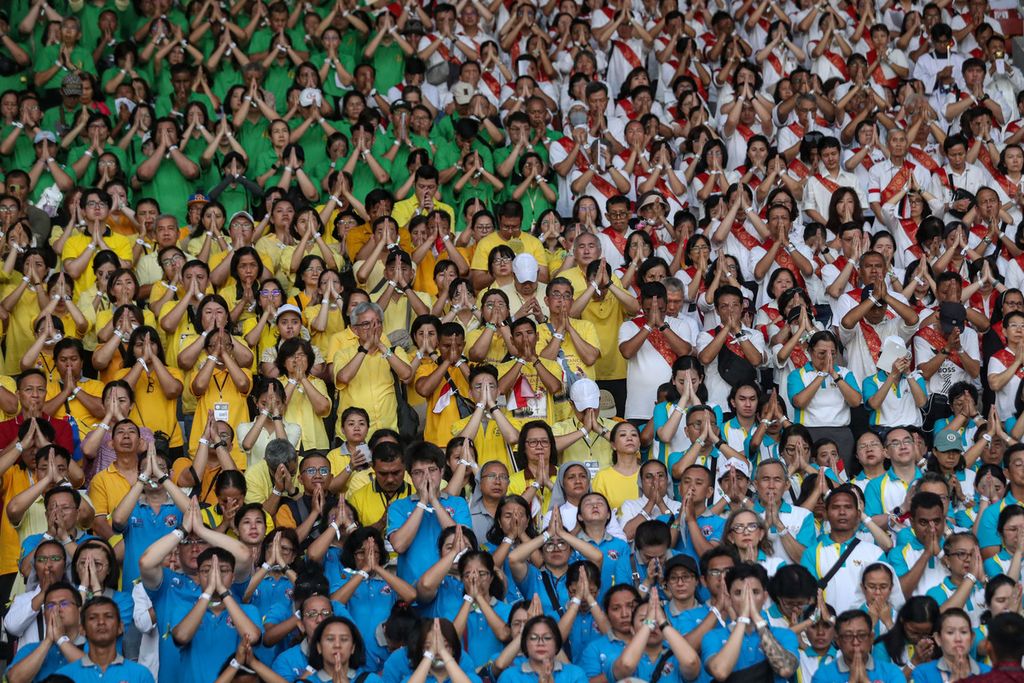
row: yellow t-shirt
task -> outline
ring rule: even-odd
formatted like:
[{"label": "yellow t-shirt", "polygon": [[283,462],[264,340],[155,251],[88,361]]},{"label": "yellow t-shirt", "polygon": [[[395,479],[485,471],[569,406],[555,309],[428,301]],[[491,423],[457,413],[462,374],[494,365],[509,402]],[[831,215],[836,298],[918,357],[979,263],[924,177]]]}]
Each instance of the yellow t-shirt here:
[{"label": "yellow t-shirt", "polygon": [[[349,260],[355,262],[357,254],[370,240],[373,234],[373,230],[369,223],[364,223],[353,228],[346,234],[345,245]],[[402,250],[411,255],[414,250],[411,240],[410,234],[407,228],[399,222],[399,244]]]},{"label": "yellow t-shirt", "polygon": [[[33,326],[40,313],[40,308],[36,292],[27,287],[11,311],[7,324],[5,364],[5,374],[17,375],[21,372],[20,363],[22,358],[35,340]],[[17,284],[10,284],[2,290],[2,297],[6,298],[17,288]]]},{"label": "yellow t-shirt", "polygon": [[[415,194],[408,198],[395,203],[392,210],[391,215],[399,226],[406,227],[412,219],[420,210],[419,200]],[[434,201],[433,205],[436,210],[441,210],[448,214],[451,220],[451,225],[455,227],[456,221],[456,216],[453,207],[445,203],[438,201]]]},{"label": "yellow t-shirt", "polygon": [[604,495],[612,509],[618,509],[625,501],[639,498],[638,474],[624,475],[620,473],[611,466],[600,471],[593,480],[592,489]]},{"label": "yellow t-shirt", "polygon": [[[235,385],[226,369],[215,369],[205,392],[201,394],[196,394],[194,385],[195,375],[191,379],[192,390],[198,399],[189,441],[189,453],[195,453],[199,443],[199,439],[205,432],[209,410],[214,410],[216,415],[218,405],[225,407],[228,412],[228,420],[223,420],[234,427],[250,419],[246,399],[248,391],[242,392]],[[240,440],[235,437],[231,454],[239,470],[245,470],[247,463],[246,457],[240,446]],[[252,384],[252,372],[244,367],[242,371],[248,379],[250,389]],[[197,365],[196,372],[202,369],[207,361],[204,356]]]},{"label": "yellow t-shirt", "polygon": [[115,461],[104,470],[98,473],[93,477],[88,490],[89,496],[97,515],[108,514],[112,513],[121,500],[129,494],[131,485],[118,469]]},{"label": "yellow t-shirt", "polygon": [[407,481],[395,496],[389,497],[378,488],[375,478],[371,477],[370,482],[349,494],[346,499],[358,513],[360,523],[365,526],[373,525],[386,516],[388,505],[396,500],[407,497],[413,493],[413,487]]},{"label": "yellow t-shirt", "polygon": [[[481,466],[490,461],[498,461],[503,463],[511,473],[514,469],[512,465],[513,454],[518,444],[507,444],[495,420],[489,419],[485,425],[482,421],[475,435],[471,436],[477,451],[477,462]],[[457,420],[451,425],[451,436],[458,436],[470,421],[472,416]],[[511,417],[506,413],[510,423],[519,430],[525,421]]]},{"label": "yellow t-shirt", "polygon": [[[76,399],[71,399],[64,403],[54,412],[53,417],[61,418],[67,416],[69,408],[78,426],[80,438],[83,439],[94,429],[96,424],[102,420],[102,416],[96,417],[88,410],[82,402]],[[85,393],[97,399],[101,398],[105,383],[99,381],[82,377],[78,380],[77,385],[81,389],[81,393]],[[47,388],[46,401],[50,400],[60,392],[60,387],[48,384]]]},{"label": "yellow t-shirt", "polygon": [[[119,234],[111,233],[101,238],[101,241],[123,261],[132,263],[134,240]],[[89,235],[78,233],[68,238],[61,253],[62,262],[69,262],[79,257],[92,243],[92,239]],[[76,280],[76,288],[80,291],[94,286],[96,279],[92,266],[95,255],[99,250],[94,249],[86,268]]]},{"label": "yellow t-shirt", "polygon": [[[452,436],[451,426],[460,419],[456,398],[450,389],[447,381],[442,380],[427,401],[426,420],[423,439],[444,449]],[[425,357],[418,368],[410,385],[410,390],[415,391],[415,385],[418,380],[432,374],[439,366],[431,359]],[[457,391],[467,399],[470,395],[468,381],[459,369],[450,368],[448,375],[455,383]],[[447,399],[447,404],[438,401],[443,396]]]},{"label": "yellow t-shirt", "polygon": [[[592,433],[588,436],[589,444],[583,437],[561,452],[559,460],[560,464],[567,462],[580,462],[590,467],[596,463],[596,467],[603,469],[611,467],[612,461],[612,449],[609,441],[597,434]],[[555,423],[552,427],[553,434],[557,437],[580,431],[582,424],[574,417]],[[600,418],[600,424],[609,430],[617,424],[615,420]]]},{"label": "yellow t-shirt", "polygon": [[[552,424],[556,421],[555,416],[554,394],[548,391],[539,375],[538,369],[531,363],[522,364],[519,375],[508,396],[508,405],[514,416],[523,419],[524,421],[538,419]],[[541,364],[552,374],[559,379],[563,376],[560,366],[554,361],[541,358]],[[497,366],[499,377],[503,377],[519,362],[513,360],[501,363]],[[525,397],[525,386],[520,384],[525,380],[534,394],[532,398]]]},{"label": "yellow t-shirt", "polygon": [[543,245],[537,238],[525,231],[507,241],[502,238],[499,231],[495,230],[484,237],[477,245],[472,256],[471,266],[472,270],[488,271],[488,260],[491,250],[500,245],[509,246],[515,254],[528,253],[534,256],[538,263],[544,266],[547,262]]},{"label": "yellow t-shirt", "polygon": [[[508,495],[523,495],[527,488],[534,480],[533,478],[526,479],[526,469],[511,473],[508,491]],[[549,507],[551,488],[543,488],[543,498],[534,497],[534,512],[537,508],[538,500],[540,500],[540,513],[546,513]],[[556,481],[553,475],[549,480],[552,482]]]},{"label": "yellow t-shirt", "polygon": [[[618,330],[622,323],[628,318],[628,314],[614,294],[607,294],[602,302],[592,298],[584,310],[582,319],[591,323],[594,327],[600,344],[601,354],[593,367],[594,376],[603,379],[625,379],[627,365],[618,348]],[[575,296],[579,297],[588,286],[585,275],[577,266],[560,274],[572,282]],[[619,287],[623,286],[617,276],[612,275],[612,282]]]},{"label": "yellow t-shirt", "polygon": [[[506,346],[504,338],[499,331],[496,330],[491,337],[487,352],[482,362],[496,365],[502,362],[508,354],[508,350]],[[486,327],[479,327],[471,331],[467,332],[465,347],[467,351],[475,346],[477,342],[487,329]]]},{"label": "yellow t-shirt", "polygon": [[[143,425],[155,432],[163,432],[169,436],[169,446],[173,448],[183,446],[184,441],[181,429],[177,419],[177,399],[170,399],[164,393],[159,380],[155,373],[142,371],[134,387],[135,404],[129,416],[136,424]],[[184,376],[179,368],[166,367],[168,373],[174,378],[184,383]],[[117,373],[117,379],[124,379],[129,373],[131,369],[123,369]]]},{"label": "yellow t-shirt", "polygon": [[[0,512],[0,574],[10,574],[18,571],[18,561],[21,551],[21,544],[18,531],[12,524],[9,518],[5,504]],[[23,467],[20,461],[7,470],[0,479],[0,495],[4,501],[9,501],[22,492],[29,488],[33,483],[27,468]]]},{"label": "yellow t-shirt", "polygon": [[319,316],[323,304],[314,304],[302,310],[303,325],[311,332],[311,342],[319,348],[328,351],[327,359],[333,358],[330,347],[334,339],[345,331],[344,321],[341,309],[335,304],[330,304],[327,314],[326,330],[322,332],[313,331],[312,322]]},{"label": "yellow t-shirt", "polygon": [[[391,366],[381,353],[375,352],[365,356],[361,365],[352,381],[345,385],[338,385],[339,395],[337,433],[341,433],[341,416],[346,407],[357,406],[364,408],[370,416],[370,433],[381,428],[397,429],[397,400]],[[335,375],[358,353],[358,345],[348,345],[339,349],[332,358]],[[408,363],[408,356],[402,348],[396,348],[394,352],[399,359]]]},{"label": "yellow t-shirt", "polygon": [[[313,406],[302,387],[298,386],[293,393],[284,413],[285,421],[300,425],[302,429],[301,444],[305,450],[318,449],[328,449],[330,445],[324,423],[325,416],[318,415],[314,410]],[[325,397],[330,398],[325,383],[321,379],[314,377],[309,377],[311,384]],[[279,376],[278,380],[286,389],[288,384],[288,378]]]}]

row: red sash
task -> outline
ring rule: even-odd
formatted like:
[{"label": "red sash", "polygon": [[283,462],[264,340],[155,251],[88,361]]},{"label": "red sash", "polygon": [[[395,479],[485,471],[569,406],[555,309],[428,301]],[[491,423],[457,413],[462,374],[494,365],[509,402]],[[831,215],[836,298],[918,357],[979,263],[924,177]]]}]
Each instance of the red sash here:
[{"label": "red sash", "polygon": [[608,237],[620,254],[625,255],[625,253],[627,242],[627,238],[610,227],[602,230],[603,234]]},{"label": "red sash", "polygon": [[[743,352],[742,347],[740,342],[735,340],[732,334],[729,334],[726,339],[725,346],[734,353],[744,358],[746,358]],[[712,338],[716,337],[723,327],[719,326],[710,332]]]},{"label": "red sash", "polygon": [[767,60],[772,66],[780,76],[785,76],[783,66],[777,55],[773,53],[769,53]]},{"label": "red sash", "polygon": [[912,244],[916,244],[916,234],[920,226],[912,219],[900,219],[899,223],[904,232]]},{"label": "red sash", "polygon": [[993,324],[991,329],[997,336],[1004,345],[1006,344],[1006,336],[1003,330],[1003,325],[1001,321]]},{"label": "red sash", "polygon": [[[460,63],[458,59],[453,59],[451,51],[442,40],[437,50],[446,62]],[[435,41],[439,36],[435,34],[429,34],[426,36],[430,42]]]},{"label": "red sash", "polygon": [[1023,119],[1016,119],[1018,120],[1012,121],[1005,126],[1004,133],[1005,136],[1011,136],[1021,129]]},{"label": "red sash", "polygon": [[792,123],[787,126],[794,134],[797,138],[802,139],[805,134],[805,127],[798,123]]},{"label": "red sash", "polygon": [[607,200],[620,194],[617,188],[595,171],[595,173],[591,179],[590,185],[599,191]]},{"label": "red sash", "polygon": [[996,303],[999,294],[997,290],[993,289],[988,293],[987,298],[979,291],[975,292],[970,298],[969,302],[971,307],[983,313],[986,317],[990,317]]},{"label": "red sash", "polygon": [[736,127],[736,131],[742,136],[745,141],[749,142],[750,138],[756,134],[755,131],[748,126],[739,122]]},{"label": "red sash", "polygon": [[627,99],[623,99],[618,103],[629,120],[633,120],[637,118],[637,114],[631,102]]},{"label": "red sash", "polygon": [[989,151],[987,145],[983,143],[980,148],[978,159],[993,176],[994,176],[1000,173],[992,159]]},{"label": "red sash", "polygon": [[866,58],[869,64],[874,64],[871,73],[872,78],[879,84],[888,89],[894,89],[899,86],[899,78],[886,78],[881,61],[875,50],[871,50],[867,53]]},{"label": "red sash", "polygon": [[[847,264],[849,259],[843,255],[839,255],[832,264],[841,272]],[[858,270],[855,264],[851,272],[848,282],[851,286],[856,287],[858,286],[859,274]]]},{"label": "red sash", "polygon": [[698,293],[704,293],[706,289],[705,283],[703,277],[704,273],[698,273],[695,267],[691,266],[682,270],[689,276],[691,280],[698,280],[699,284],[698,289]]},{"label": "red sash", "polygon": [[634,69],[642,66],[642,62],[630,46],[624,41],[613,41],[613,46],[619,49],[623,57]]},{"label": "red sash", "polygon": [[[860,329],[865,339],[866,344],[873,360],[877,363],[880,356],[882,344],[881,339],[878,333],[863,317],[859,323]],[[857,289],[846,293],[859,303],[858,304],[862,302],[862,289]],[[892,318],[894,315],[891,310],[887,308],[886,313],[886,318]]]},{"label": "red sash", "polygon": [[849,76],[847,65],[840,55],[827,49],[822,55],[840,72],[844,80],[848,80]]},{"label": "red sash", "polygon": [[911,145],[908,149],[909,155],[920,165],[926,168],[930,173],[938,175],[945,186],[950,189],[948,177],[944,169],[939,166],[933,157],[920,148]]},{"label": "red sash", "polygon": [[831,193],[835,193],[840,187],[840,185],[830,179],[819,173],[815,173],[814,177]]},{"label": "red sash", "polygon": [[914,165],[905,162],[893,177],[885,188],[881,191],[881,203],[884,204],[896,194],[909,180]]},{"label": "red sash", "polygon": [[[804,280],[802,274],[796,265],[791,254],[781,247],[776,251],[775,261],[778,265],[789,270],[793,275],[797,283],[801,288],[805,286]],[[770,250],[774,244],[773,240],[769,239],[764,242],[763,247],[766,250]]]},{"label": "red sash", "polygon": [[481,79],[483,82],[493,94],[500,101],[501,85],[492,73],[485,71],[481,75]]},{"label": "red sash", "polygon": [[787,168],[796,176],[798,180],[804,180],[810,173],[810,168],[798,158],[794,158]]},{"label": "red sash", "polygon": [[[862,160],[861,164],[866,170],[870,170],[870,169],[874,164],[870,154],[866,154]],[[852,149],[853,154],[857,154],[862,148],[858,147]]]},{"label": "red sash", "polygon": [[[678,356],[672,349],[664,335],[659,329],[653,328],[648,335],[647,340],[654,348],[666,361],[670,367],[674,364]],[[641,330],[647,322],[646,317],[641,315],[633,319],[633,323]]]},{"label": "red sash", "polygon": [[730,234],[738,240],[745,249],[750,250],[760,245],[759,240],[744,229],[741,222],[733,220],[730,229]]},{"label": "red sash", "polygon": [[[928,326],[921,328],[918,332],[918,336],[925,340],[932,346],[936,352],[946,347],[947,339],[937,330],[934,327]],[[963,368],[962,360],[958,352],[951,351],[947,358],[959,367]]]},{"label": "red sash", "polygon": [[999,184],[1010,199],[1015,199],[1019,190],[1019,186],[1002,173],[999,173],[993,177]]},{"label": "red sash", "polygon": [[[1004,366],[1006,368],[1010,367],[1015,362],[1016,356],[1006,348],[1004,348],[994,354],[994,358],[999,360]],[[1023,366],[1017,370],[1015,374],[1018,378],[1024,379],[1024,366]]]}]

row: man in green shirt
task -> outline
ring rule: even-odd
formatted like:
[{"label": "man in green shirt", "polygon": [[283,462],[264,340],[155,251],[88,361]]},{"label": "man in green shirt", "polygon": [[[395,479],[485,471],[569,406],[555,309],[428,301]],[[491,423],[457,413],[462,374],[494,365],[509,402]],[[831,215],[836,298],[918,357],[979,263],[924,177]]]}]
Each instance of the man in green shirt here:
[{"label": "man in green shirt", "polygon": [[155,146],[152,152],[144,162],[140,164],[132,181],[133,188],[142,189],[145,196],[166,198],[171,206],[171,212],[184,224],[187,212],[181,199],[191,194],[194,181],[200,176],[200,166],[179,149],[180,133],[177,122],[170,117],[156,119],[152,142]]},{"label": "man in green shirt", "polygon": [[42,48],[37,55],[34,66],[36,87],[48,90],[55,90],[60,87],[62,79],[68,72],[85,71],[95,76],[97,75],[92,54],[80,44],[81,38],[81,25],[78,17],[70,16],[62,21],[60,33],[61,37],[59,42]]}]

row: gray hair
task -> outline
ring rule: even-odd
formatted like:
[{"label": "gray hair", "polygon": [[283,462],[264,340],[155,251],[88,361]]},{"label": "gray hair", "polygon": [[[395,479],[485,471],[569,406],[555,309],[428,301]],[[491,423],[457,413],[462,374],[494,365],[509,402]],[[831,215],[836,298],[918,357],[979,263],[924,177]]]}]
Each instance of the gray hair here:
[{"label": "gray hair", "polygon": [[175,225],[179,224],[177,217],[172,214],[166,213],[160,213],[154,220],[154,226],[162,220],[167,219],[174,221]]},{"label": "gray hair", "polygon": [[297,458],[297,453],[294,446],[286,439],[280,438],[275,438],[268,442],[265,448],[264,455],[271,477],[280,465],[289,463]]},{"label": "gray hair", "polygon": [[676,292],[685,292],[685,286],[679,278],[675,277],[668,277],[661,281],[666,290],[670,290]]},{"label": "gray hair", "polygon": [[352,325],[356,324],[358,317],[371,310],[377,317],[379,321],[383,322],[383,310],[378,304],[371,302],[361,302],[355,306],[355,308],[349,313],[350,324]]},{"label": "gray hair", "polygon": [[578,246],[581,240],[587,237],[593,237],[597,243],[599,253],[603,253],[603,247],[601,241],[596,233],[584,231],[579,233],[576,237],[573,242],[573,249],[575,250]]}]

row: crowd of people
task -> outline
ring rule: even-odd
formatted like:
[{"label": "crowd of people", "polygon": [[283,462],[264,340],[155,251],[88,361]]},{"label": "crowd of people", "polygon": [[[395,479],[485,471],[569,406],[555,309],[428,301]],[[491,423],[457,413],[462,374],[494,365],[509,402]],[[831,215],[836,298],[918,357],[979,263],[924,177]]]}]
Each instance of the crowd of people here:
[{"label": "crowd of people", "polygon": [[10,0],[0,3],[0,595],[7,682],[240,683],[459,683],[770,682],[939,683],[1019,669],[1024,649],[1024,229],[1024,78],[987,0],[484,0],[381,2],[319,0]]}]

